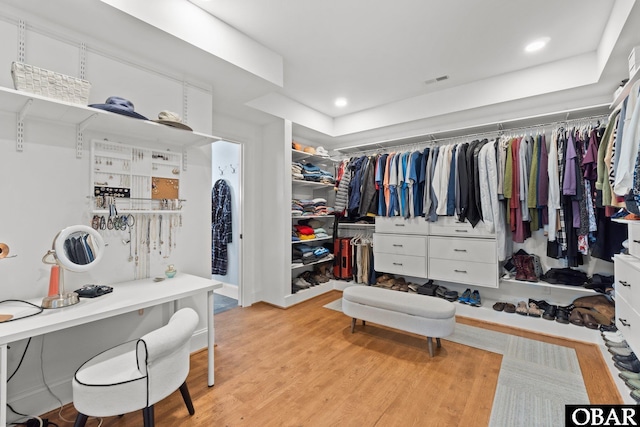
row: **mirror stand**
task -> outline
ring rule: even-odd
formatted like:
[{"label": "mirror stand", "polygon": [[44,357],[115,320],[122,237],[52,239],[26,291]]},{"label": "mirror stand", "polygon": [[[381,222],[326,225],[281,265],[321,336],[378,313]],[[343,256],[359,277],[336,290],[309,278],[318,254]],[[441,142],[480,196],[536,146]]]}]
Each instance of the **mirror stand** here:
[{"label": "mirror stand", "polygon": [[[60,265],[59,273],[59,290],[57,294],[51,295],[43,298],[41,306],[45,309],[52,309],[65,307],[79,303],[79,295],[75,292],[65,292],[64,283],[64,273],[65,269]],[[59,263],[56,264],[61,265]]]},{"label": "mirror stand", "polygon": [[100,234],[92,228],[84,225],[69,226],[61,231],[54,237],[53,248],[47,252],[42,259],[42,263],[57,265],[58,277],[53,281],[53,292],[50,280],[50,295],[44,298],[41,306],[46,309],[52,309],[70,306],[79,303],[79,295],[75,292],[66,292],[64,284],[64,270],[75,272],[86,272],[101,260],[105,244]]}]

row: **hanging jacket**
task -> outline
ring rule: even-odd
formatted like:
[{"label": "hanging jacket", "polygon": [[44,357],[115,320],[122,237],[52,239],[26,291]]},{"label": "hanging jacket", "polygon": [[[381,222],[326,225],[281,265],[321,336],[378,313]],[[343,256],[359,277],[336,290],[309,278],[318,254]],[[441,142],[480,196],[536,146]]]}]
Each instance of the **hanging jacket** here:
[{"label": "hanging jacket", "polygon": [[212,190],[212,217],[211,221],[212,237],[212,274],[226,275],[228,259],[227,254],[227,244],[232,242],[232,220],[231,193],[230,188],[224,179],[220,179],[216,181]]}]

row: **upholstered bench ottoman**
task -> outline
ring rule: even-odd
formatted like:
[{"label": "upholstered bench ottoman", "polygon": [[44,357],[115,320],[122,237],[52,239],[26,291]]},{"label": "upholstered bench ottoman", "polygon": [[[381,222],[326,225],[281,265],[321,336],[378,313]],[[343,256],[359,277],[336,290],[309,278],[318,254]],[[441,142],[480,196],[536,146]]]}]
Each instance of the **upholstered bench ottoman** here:
[{"label": "upholstered bench ottoman", "polygon": [[440,338],[451,335],[455,327],[455,307],[453,303],[434,297],[412,294],[369,286],[350,286],[343,291],[342,304],[343,313],[352,318],[351,331],[354,332],[356,319],[361,319],[364,325],[366,320],[400,330],[426,336],[430,356],[433,357],[433,348],[432,337],[436,338],[438,348],[441,347]]}]

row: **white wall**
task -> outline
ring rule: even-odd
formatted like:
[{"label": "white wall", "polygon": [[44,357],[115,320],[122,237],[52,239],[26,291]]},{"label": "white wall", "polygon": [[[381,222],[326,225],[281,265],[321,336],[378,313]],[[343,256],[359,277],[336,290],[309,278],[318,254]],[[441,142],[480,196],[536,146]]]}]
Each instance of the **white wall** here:
[{"label": "white wall", "polygon": [[241,154],[241,146],[237,144],[224,141],[215,142],[211,147],[212,169],[212,188],[219,179],[225,180],[230,188],[231,192],[232,216],[232,242],[227,245],[228,257],[227,275],[213,275],[214,279],[230,285],[239,286],[240,227],[240,179],[242,175]]},{"label": "white wall", "polygon": [[[166,142],[130,138],[114,129],[112,134],[97,133],[89,127],[85,132],[85,149],[80,160],[75,155],[75,127],[26,118],[24,152],[17,152],[15,148],[16,128],[15,115],[3,112],[0,105],[0,241],[8,243],[16,257],[0,261],[0,300],[12,298],[38,298],[47,294],[49,269],[41,260],[59,229],[75,224],[90,224],[90,169],[89,140],[105,138],[134,145],[160,149],[183,150]],[[161,325],[170,315],[167,307],[154,307],[141,314],[135,313],[35,338],[18,373],[8,385],[8,398],[18,411],[39,415],[59,405],[46,391],[40,372],[41,362],[47,382],[65,403],[71,400],[70,381],[73,373],[82,362],[103,349],[139,336]],[[183,225],[177,235],[177,247],[168,259],[156,255],[151,258],[151,276],[161,275],[168,263],[174,264],[179,271],[210,278],[210,220],[211,156],[209,147],[187,149],[187,170],[182,172],[180,196],[186,200],[182,213]],[[151,118],[166,108],[182,114],[183,84],[157,70],[137,66],[135,58],[104,56],[88,47],[87,77],[92,84],[90,102],[103,103],[108,95],[123,96],[133,101],[138,112]],[[88,273],[66,273],[67,289],[75,289],[85,283],[111,283],[133,279],[133,264],[127,261],[129,250],[121,241],[125,236],[122,232],[105,231],[106,255],[101,264]],[[30,31],[27,24],[26,62],[71,75],[77,75],[80,39],[62,41]],[[212,92],[188,85],[187,91],[189,124],[197,131],[212,133]],[[5,41],[0,49],[0,69],[7,71],[0,76],[0,84],[12,87],[8,66],[17,57],[17,25],[10,20],[0,20],[0,33]],[[205,345],[206,302],[204,298],[189,298],[180,304],[196,308],[202,318],[192,345],[199,349]],[[12,344],[8,357],[9,371],[15,369],[26,345],[24,341]],[[39,352],[44,341],[43,360]],[[29,23],[29,15],[21,18]]]}]

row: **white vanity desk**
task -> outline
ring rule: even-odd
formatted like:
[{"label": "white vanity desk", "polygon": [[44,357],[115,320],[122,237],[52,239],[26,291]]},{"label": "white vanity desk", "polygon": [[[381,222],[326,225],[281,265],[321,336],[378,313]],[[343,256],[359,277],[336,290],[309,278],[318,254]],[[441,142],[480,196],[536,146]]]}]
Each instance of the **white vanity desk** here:
[{"label": "white vanity desk", "polygon": [[[180,299],[206,293],[207,297],[208,372],[208,386],[214,385],[214,347],[213,290],[222,287],[222,283],[188,274],[178,273],[174,278],[155,283],[153,279],[146,279],[110,284],[113,288],[113,292],[97,298],[82,298],[79,303],[68,307],[46,310],[38,315],[6,323],[0,323],[0,426],[6,425],[7,381],[8,376],[7,355],[7,345],[12,342],[76,326],[173,301],[175,310]],[[0,308],[0,312],[13,314],[18,317],[36,310],[23,304],[5,303]],[[40,306],[41,298],[29,301]]]}]

